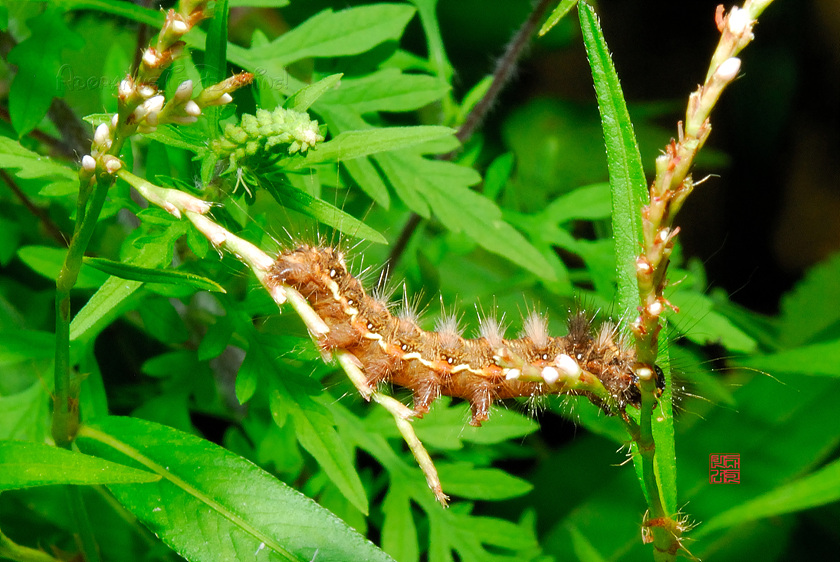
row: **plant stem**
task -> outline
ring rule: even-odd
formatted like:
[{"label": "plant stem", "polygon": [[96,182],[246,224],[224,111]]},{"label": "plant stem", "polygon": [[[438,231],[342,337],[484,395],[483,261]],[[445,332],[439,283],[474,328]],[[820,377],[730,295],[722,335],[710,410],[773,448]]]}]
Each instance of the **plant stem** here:
[{"label": "plant stem", "polygon": [[80,189],[76,226],[65,260],[56,282],[56,333],[55,356],[55,386],[54,409],[52,423],[52,434],[57,446],[69,449],[79,424],[78,391],[73,391],[70,382],[69,329],[72,318],[71,311],[70,293],[76,282],[80,271],[84,254],[94,230],[109,188],[114,178],[108,174],[100,174],[97,179],[91,203],[87,208],[84,204],[90,187],[83,185]]},{"label": "plant stem", "polygon": [[18,562],[60,562],[60,560],[51,556],[45,552],[35,549],[20,545],[14,542],[6,536],[0,530],[0,558],[6,558]]},{"label": "plant stem", "polygon": [[85,505],[81,487],[73,485],[68,485],[67,490],[68,498],[74,521],[77,524],[79,537],[80,546],[86,562],[98,562],[101,560],[98,547],[88,515]]}]

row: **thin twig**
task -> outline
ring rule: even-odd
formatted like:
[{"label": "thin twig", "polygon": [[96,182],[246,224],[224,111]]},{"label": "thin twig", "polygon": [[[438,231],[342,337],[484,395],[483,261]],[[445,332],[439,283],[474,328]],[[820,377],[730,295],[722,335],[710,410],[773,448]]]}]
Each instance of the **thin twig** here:
[{"label": "thin twig", "polygon": [[0,170],[0,176],[15,195],[33,216],[34,216],[42,223],[48,234],[60,244],[67,246],[67,238],[55,224],[44,210],[36,206],[21,189],[17,185],[12,177],[5,170]]},{"label": "thin twig", "polygon": [[[483,122],[504,88],[512,78],[517,64],[548,8],[556,0],[540,0],[518,30],[497,62],[490,86],[478,103],[473,107],[458,129],[455,135],[462,145],[466,143]],[[401,257],[416,229],[423,219],[417,214],[413,212],[401,230],[400,234],[393,246],[385,263],[387,269],[392,270]],[[439,156],[440,160],[452,161],[461,149]]]}]

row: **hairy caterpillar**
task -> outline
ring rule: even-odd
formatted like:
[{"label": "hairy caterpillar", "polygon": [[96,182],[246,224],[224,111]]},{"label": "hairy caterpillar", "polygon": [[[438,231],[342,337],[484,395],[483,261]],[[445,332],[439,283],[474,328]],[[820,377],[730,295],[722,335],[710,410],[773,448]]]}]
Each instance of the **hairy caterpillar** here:
[{"label": "hairy caterpillar", "polygon": [[386,382],[412,390],[415,416],[423,416],[436,398],[443,395],[461,398],[469,402],[472,413],[471,425],[478,426],[488,419],[491,404],[499,399],[557,394],[584,395],[609,414],[623,413],[627,405],[638,407],[640,399],[634,350],[615,324],[605,322],[596,330],[590,317],[583,313],[570,315],[567,336],[553,337],[548,334],[546,320],[533,312],[525,320],[522,338],[507,339],[498,321],[484,318],[480,326],[480,336],[473,339],[463,338],[455,321],[443,321],[434,332],[421,330],[409,309],[393,315],[388,303],[381,302],[367,293],[359,280],[349,273],[342,252],[336,248],[304,245],[279,254],[269,273],[270,282],[289,286],[300,292],[326,324],[330,331],[320,337],[319,344],[326,350],[345,349],[357,359],[371,387]]}]

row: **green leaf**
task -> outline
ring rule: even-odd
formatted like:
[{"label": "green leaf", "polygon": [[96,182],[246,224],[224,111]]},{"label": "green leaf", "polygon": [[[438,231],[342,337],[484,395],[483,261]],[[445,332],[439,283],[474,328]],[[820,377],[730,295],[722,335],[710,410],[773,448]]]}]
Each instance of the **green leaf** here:
[{"label": "green leaf", "polygon": [[670,315],[669,321],[690,340],[701,345],[719,344],[731,351],[746,353],[754,353],[757,348],[757,342],[737,327],[723,315],[713,310],[714,302],[708,297],[700,293],[680,290],[668,295],[669,301],[681,310],[680,314]]},{"label": "green leaf", "polygon": [[351,8],[335,13],[330,9],[324,10],[265,46],[251,49],[249,58],[256,61],[270,61],[272,68],[281,68],[297,60],[313,57],[329,57],[353,55],[362,53],[385,41],[399,39],[405,27],[416,11],[408,6],[392,4],[378,4]]},{"label": "green leaf", "polygon": [[363,514],[368,514],[368,503],[364,488],[357,473],[350,453],[337,432],[331,411],[328,407],[311,396],[303,386],[301,379],[279,372],[275,364],[267,354],[267,349],[252,340],[245,362],[254,362],[252,368],[260,372],[272,372],[275,389],[269,394],[271,414],[278,427],[283,427],[288,416],[292,417],[297,438],[302,447],[315,458],[318,464],[343,495]]},{"label": "green leaf", "polygon": [[795,287],[781,299],[781,324],[779,328],[779,338],[783,346],[791,347],[805,343],[810,343],[836,334],[840,327],[840,307],[826,305],[826,303],[840,302],[840,285],[837,281],[840,276],[840,253],[835,255],[813,267]]},{"label": "green leaf", "polygon": [[388,156],[397,165],[385,169],[396,188],[400,182],[404,186],[397,190],[398,194],[410,191],[421,193],[437,217],[446,228],[455,233],[463,232],[489,252],[500,255],[547,280],[555,280],[554,271],[539,251],[530,244],[521,233],[503,220],[501,211],[496,204],[467,186],[478,184],[481,178],[473,169],[446,161],[425,159],[416,154],[403,153]]},{"label": "green leaf", "polygon": [[339,73],[328,76],[315,83],[306,86],[300,89],[287,99],[283,105],[284,108],[302,112],[306,112],[312,104],[320,98],[320,97],[340,83],[343,74]]},{"label": "green leaf", "polygon": [[554,9],[540,29],[538,33],[540,37],[547,33],[577,4],[578,0],[561,0],[559,4]]},{"label": "green leaf", "polygon": [[[489,420],[483,423],[481,427],[464,427],[464,420],[468,415],[468,405],[463,403],[448,407],[445,399],[437,400],[431,410],[422,420],[417,420],[414,425],[418,436],[426,445],[441,449],[459,449],[463,447],[463,441],[487,445],[492,445],[511,439],[521,438],[538,430],[540,426],[533,420],[517,412],[502,408],[493,409]],[[395,429],[393,435],[397,435]]]},{"label": "green leaf", "polygon": [[318,199],[299,189],[282,181],[276,182],[264,182],[264,186],[280,205],[311,217],[350,236],[382,244],[387,244],[387,240],[379,233],[359,220],[322,200]]},{"label": "green leaf", "polygon": [[[40,380],[20,392],[0,397],[0,439],[22,439],[43,441],[49,434],[48,410],[49,392]],[[5,341],[9,335],[5,333],[1,339]],[[54,335],[49,345],[54,346]],[[52,348],[47,348],[50,352]]]},{"label": "green leaf", "polygon": [[16,177],[26,179],[36,179],[53,180],[48,185],[64,193],[70,193],[78,191],[78,175],[74,170],[46,156],[42,156],[23,147],[17,141],[0,135],[0,168],[13,172]]},{"label": "green leaf", "polygon": [[186,150],[196,154],[201,154],[207,150],[206,138],[199,138],[197,134],[191,129],[184,127],[177,127],[167,124],[158,127],[156,131],[143,134],[148,138],[159,142],[165,145]]},{"label": "green leaf", "polygon": [[[205,45],[203,72],[202,71],[203,85],[207,87],[220,82],[227,77],[228,18],[229,14],[228,0],[216,0],[213,11],[213,17],[208,27]],[[212,106],[204,109],[203,113],[207,120],[207,129],[213,138],[217,137],[219,132],[219,122],[222,108],[218,106]]]},{"label": "green leaf", "polygon": [[54,356],[55,335],[49,332],[30,330],[14,330],[16,331],[0,332],[0,366],[12,364],[32,359],[49,358]]},{"label": "green leaf", "polygon": [[642,230],[640,209],[647,199],[646,181],[638,147],[620,84],[594,11],[587,3],[580,2],[578,9],[583,38],[593,77],[601,118],[607,152],[613,211],[612,220],[617,270],[619,311],[631,317],[639,302],[635,265],[642,237]]},{"label": "green leaf", "polygon": [[[130,298],[143,284],[139,281],[128,281],[111,276],[97,291],[73,319],[70,328],[70,340],[86,340],[96,335],[116,318],[133,305]],[[142,267],[155,268],[171,263],[175,241],[184,233],[186,226],[182,221],[172,221],[164,232],[158,234],[151,240],[147,239],[139,246],[131,245],[126,253],[125,262]]]},{"label": "green leaf", "polygon": [[316,149],[308,152],[306,158],[297,158],[281,161],[278,165],[287,170],[296,170],[323,162],[339,162],[382,152],[397,150],[452,135],[455,131],[447,127],[435,126],[415,126],[411,127],[386,127],[375,129],[342,132],[329,141],[318,145]]},{"label": "green leaf", "polygon": [[84,263],[102,272],[124,279],[150,283],[156,283],[171,284],[192,287],[199,290],[226,293],[225,289],[217,283],[209,279],[193,273],[175,270],[153,269],[100,258],[84,257]]},{"label": "green leaf", "polygon": [[33,130],[43,119],[54,97],[62,97],[64,92],[63,83],[55,78],[62,74],[62,52],[68,49],[77,50],[85,45],[83,38],[66,26],[63,13],[54,7],[50,7],[42,13],[26,21],[32,34],[12,49],[8,55],[8,61],[18,66],[18,71],[9,89],[8,96],[8,108],[12,123],[18,135],[22,136]]},{"label": "green leaf", "polygon": [[346,78],[342,80],[340,88],[325,93],[321,101],[327,104],[339,105],[361,114],[379,111],[400,112],[416,110],[442,98],[449,89],[434,77],[415,74],[403,74],[397,69],[391,68],[378,71],[359,78]]},{"label": "green leaf", "polygon": [[111,14],[149,25],[154,28],[160,28],[164,21],[165,13],[160,10],[156,10],[132,4],[120,3],[116,3],[109,0],[60,0],[61,9],[70,10],[93,10]]},{"label": "green leaf", "polygon": [[756,356],[736,361],[740,365],[772,373],[797,373],[820,376],[840,377],[840,339],[829,342],[805,346],[773,354]]},{"label": "green leaf", "polygon": [[130,418],[109,417],[80,428],[77,443],[82,450],[105,458],[134,462],[163,477],[159,483],[140,485],[110,485],[110,490],[123,505],[176,552],[188,560],[310,560],[314,559],[387,561],[392,559],[329,512],[251,463],[208,441],[161,425]]},{"label": "green leaf", "polygon": [[[67,250],[42,246],[27,246],[18,249],[18,256],[27,266],[48,279],[55,280],[59,274],[63,265]],[[98,288],[106,281],[107,277],[91,268],[83,265],[74,288],[81,289]]]},{"label": "green leaf", "polygon": [[0,446],[0,491],[60,484],[88,485],[103,484],[145,483],[159,481],[161,477],[153,473],[108,461],[95,457],[44,444],[18,441],[1,441]]},{"label": "green leaf", "polygon": [[733,507],[711,518],[692,536],[698,538],[716,530],[738,525],[761,518],[772,517],[825,505],[840,500],[840,459],[837,459],[813,473],[770,491],[744,503]]},{"label": "green leaf", "polygon": [[260,7],[281,8],[289,5],[289,0],[229,0],[230,7]]},{"label": "green leaf", "polygon": [[398,560],[417,560],[419,556],[419,550],[416,527],[413,519],[409,495],[405,485],[399,481],[392,481],[382,505],[384,520],[382,526],[382,549]]},{"label": "green leaf", "polygon": [[498,500],[513,498],[526,494],[533,489],[533,485],[527,481],[508,474],[500,469],[490,468],[475,468],[469,463],[459,463],[457,464],[438,464],[438,470],[443,488],[447,493],[469,499]]}]

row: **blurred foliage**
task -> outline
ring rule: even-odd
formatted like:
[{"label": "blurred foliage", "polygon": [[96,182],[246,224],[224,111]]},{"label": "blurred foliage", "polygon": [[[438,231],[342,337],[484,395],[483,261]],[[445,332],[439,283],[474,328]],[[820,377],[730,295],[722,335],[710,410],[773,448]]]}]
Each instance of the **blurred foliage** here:
[{"label": "blurred foliage", "polygon": [[[49,443],[53,368],[54,282],[65,248],[50,232],[72,233],[76,198],[75,161],[66,120],[116,110],[115,89],[132,60],[140,24],[160,22],[160,13],[127,4],[64,2],[14,2],[0,6],[5,58],[0,73],[4,119],[0,124],[0,166],[8,178],[0,196],[0,437],[0,450],[0,528],[13,541],[70,559],[77,530],[62,484],[79,484],[103,560],[172,560],[178,557],[153,536],[194,560],[272,559],[285,549],[317,559],[478,560],[650,560],[639,529],[645,506],[635,475],[618,448],[628,440],[618,419],[605,417],[586,400],[570,398],[499,405],[484,428],[469,428],[467,404],[442,399],[415,427],[440,469],[444,489],[456,500],[448,511],[438,507],[387,413],[361,399],[340,371],[322,362],[298,317],[277,308],[237,259],[216,253],[189,224],[138,203],[124,182],[113,187],[87,254],[92,257],[74,291],[71,357],[81,391],[80,412],[89,429],[77,445],[91,456],[55,457],[40,444]],[[590,82],[567,81],[575,95],[531,95],[532,74],[505,94],[488,124],[449,162],[438,157],[459,147],[446,127],[458,128],[485,86],[491,58],[529,12],[529,1],[440,3],[429,0],[326,10],[330,2],[239,1],[230,19],[229,69],[256,72],[256,88],[238,93],[221,124],[238,122],[240,114],[304,104],[336,150],[250,164],[258,181],[238,185],[234,170],[214,193],[201,190],[203,148],[218,133],[202,122],[133,139],[126,157],[148,180],[220,201],[215,220],[269,251],[317,238],[347,247],[356,272],[366,271],[371,285],[414,212],[422,219],[388,273],[429,310],[423,321],[430,328],[444,304],[459,307],[468,332],[475,330],[477,310],[498,309],[515,333],[527,309],[546,310],[553,333],[562,333],[568,311],[581,305],[608,316],[615,300],[615,268],[603,139]],[[763,316],[732,302],[723,291],[709,288],[703,264],[677,250],[670,272],[672,301],[682,309],[670,319],[675,388],[678,504],[698,527],[687,546],[700,559],[801,559],[802,543],[826,560],[839,546],[836,398],[840,389],[840,311],[835,307],[838,258],[819,263],[783,299],[779,316]],[[686,92],[665,89],[652,101],[629,104],[646,167],[667,140]],[[582,53],[574,16],[568,17],[535,44],[531,74],[543,59]],[[191,35],[191,56],[179,59],[160,84],[169,92],[188,76],[198,83],[204,62],[203,35]],[[709,484],[709,455],[741,454],[741,484]],[[319,529],[311,543],[298,537],[270,552],[256,547],[278,527],[306,538],[307,524]],[[780,94],[775,105],[755,98],[767,142],[788,98]],[[708,146],[697,171],[725,175],[731,156]],[[22,464],[67,469],[14,479],[6,469]],[[166,466],[184,485],[145,481],[152,466]],[[680,85],[700,80],[700,66],[671,68]],[[613,43],[621,76],[652,64],[656,56],[622,67],[620,45]],[[176,522],[156,518],[156,501],[185,517]],[[63,122],[45,114],[54,97],[68,109]],[[300,88],[321,81],[330,85],[309,101]],[[298,490],[339,517],[333,518],[294,491]],[[291,512],[272,513],[282,502]]]}]

